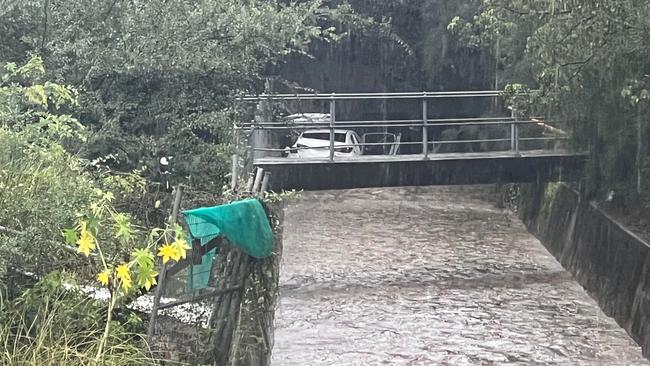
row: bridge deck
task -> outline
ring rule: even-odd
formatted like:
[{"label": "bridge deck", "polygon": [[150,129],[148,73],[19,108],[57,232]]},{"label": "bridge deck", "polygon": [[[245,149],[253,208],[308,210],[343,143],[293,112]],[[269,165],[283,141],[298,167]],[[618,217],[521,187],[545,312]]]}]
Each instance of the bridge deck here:
[{"label": "bridge deck", "polygon": [[[328,158],[300,158],[268,157],[255,159],[254,165],[258,166],[281,165],[295,165],[333,163],[373,163],[425,161],[424,154],[409,154],[407,155],[364,155],[353,157],[336,157],[332,163]],[[430,153],[425,160],[469,160],[503,158],[555,157],[563,157],[581,155],[563,150],[531,150],[517,152],[509,151],[478,152],[456,153]]]},{"label": "bridge deck", "polygon": [[580,178],[586,155],[563,151],[536,150],[516,153],[509,151],[470,153],[458,153],[430,154],[426,160],[423,155],[361,156],[354,158],[336,158],[332,163],[327,159],[297,159],[274,157],[256,159],[254,164],[271,173],[271,190],[290,189],[315,190],[402,186],[475,184],[569,180]]}]

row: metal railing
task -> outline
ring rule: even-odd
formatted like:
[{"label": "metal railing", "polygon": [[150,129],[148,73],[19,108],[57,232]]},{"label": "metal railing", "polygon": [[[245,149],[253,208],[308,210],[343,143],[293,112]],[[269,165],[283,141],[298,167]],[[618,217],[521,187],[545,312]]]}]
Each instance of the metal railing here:
[{"label": "metal railing", "polygon": [[244,96],[239,98],[239,100],[246,101],[261,101],[265,100],[269,101],[292,100],[296,101],[305,100],[345,100],[368,99],[410,99],[453,98],[465,98],[488,97],[499,97],[503,95],[503,91],[490,90],[486,91],[461,91],[439,92],[404,92],[382,93],[322,93],[282,94],[264,94],[253,96]]},{"label": "metal railing", "polygon": [[[467,98],[488,97],[495,98],[504,95],[499,91],[472,91],[468,92],[425,92],[403,93],[342,93],[320,94],[284,94],[249,96],[239,99],[250,102],[291,100],[296,101],[318,100],[329,102],[329,119],[311,122],[273,121],[255,121],[235,125],[236,130],[249,132],[276,131],[305,131],[317,129],[329,131],[329,146],[290,147],[292,151],[329,149],[329,161],[334,162],[337,150],[350,148],[372,146],[397,146],[397,150],[403,146],[412,146],[421,145],[420,153],[424,159],[428,159],[430,154],[438,152],[442,146],[464,144],[486,144],[507,143],[507,148],[498,150],[519,153],[521,149],[521,143],[568,140],[568,134],[557,128],[550,126],[541,118],[518,119],[516,110],[511,112],[511,116],[497,117],[451,118],[436,119],[429,118],[429,98]],[[421,99],[421,119],[381,120],[336,120],[337,100],[365,100],[368,99]],[[371,129],[384,129],[388,128],[412,129],[421,130],[421,139],[417,141],[382,142],[376,143],[360,142],[353,144],[336,144],[335,136],[338,130]],[[435,133],[431,133],[431,129],[458,129],[460,136],[460,128],[474,126],[489,128],[502,127],[499,131],[502,135],[507,131],[507,136],[492,138],[479,138],[444,140],[435,140]],[[543,132],[538,136],[520,137],[522,126],[538,126],[540,131],[553,131],[555,136],[545,136]],[[275,152],[285,152],[287,148],[248,146],[252,151]]]}]

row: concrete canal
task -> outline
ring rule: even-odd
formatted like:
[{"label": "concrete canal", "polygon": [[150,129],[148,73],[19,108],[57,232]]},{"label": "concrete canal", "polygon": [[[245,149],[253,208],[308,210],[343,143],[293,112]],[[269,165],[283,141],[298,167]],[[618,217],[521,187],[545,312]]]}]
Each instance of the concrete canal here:
[{"label": "concrete canal", "polygon": [[497,208],[487,199],[492,188],[485,186],[459,186],[305,192],[286,208],[280,302],[276,312],[275,344],[273,354],[274,365],[593,365],[647,365],[640,348],[613,320],[602,314],[596,303],[525,228],[514,214]]}]

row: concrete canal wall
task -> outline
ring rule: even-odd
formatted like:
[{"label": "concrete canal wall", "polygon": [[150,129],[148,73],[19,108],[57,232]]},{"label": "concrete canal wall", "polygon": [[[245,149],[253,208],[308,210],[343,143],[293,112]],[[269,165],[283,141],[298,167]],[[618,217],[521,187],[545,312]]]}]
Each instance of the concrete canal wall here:
[{"label": "concrete canal wall", "polygon": [[598,303],[604,313],[614,318],[632,337],[641,346],[646,357],[650,356],[650,283],[649,279],[650,255],[650,245],[624,227],[593,203],[582,201],[578,193],[561,184],[551,183],[547,184],[521,184],[518,202],[519,215],[531,233],[535,235],[557,259],[576,279]]}]

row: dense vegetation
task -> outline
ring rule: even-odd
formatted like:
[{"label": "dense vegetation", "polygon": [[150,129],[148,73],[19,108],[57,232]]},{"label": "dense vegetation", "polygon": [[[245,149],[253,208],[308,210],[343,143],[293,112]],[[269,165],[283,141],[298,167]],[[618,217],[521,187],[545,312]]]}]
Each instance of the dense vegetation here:
[{"label": "dense vegetation", "polygon": [[[136,187],[123,178],[121,188],[114,185],[115,179],[94,175],[84,170],[84,161],[66,149],[86,142],[86,134],[82,124],[64,111],[75,104],[76,96],[73,89],[41,79],[45,73],[40,57],[33,57],[22,67],[12,63],[4,65],[0,90],[0,146],[3,154],[0,163],[0,184],[2,188],[0,218],[3,225],[0,231],[0,338],[3,348],[0,358],[1,364],[89,364],[105,360],[113,364],[131,364],[133,360],[146,364],[150,356],[136,334],[131,334],[123,324],[111,321],[112,311],[125,282],[117,282],[113,272],[114,264],[122,263],[120,256],[137,245],[136,232],[130,222],[129,215],[106,209],[114,196],[107,188],[122,194]],[[109,290],[111,301],[107,310],[104,305],[73,289],[78,281],[94,277],[100,268],[113,283]],[[92,260],[81,260],[72,245],[79,245],[78,251],[88,256],[100,242],[107,242],[105,256],[100,253],[102,267]],[[151,281],[153,261],[148,271],[137,271],[136,282]],[[104,212],[112,213],[110,220]]]},{"label": "dense vegetation", "polygon": [[537,89],[522,107],[532,114],[541,114],[558,121],[573,132],[575,147],[592,152],[584,192],[590,197],[603,198],[606,193],[612,191],[614,199],[629,207],[642,201],[646,207],[650,204],[650,167],[648,143],[650,92],[650,3],[643,0],[601,0],[597,1],[563,0],[517,1],[513,0],[484,0],[476,2],[477,8],[472,16],[458,16],[451,20],[448,28],[468,47],[479,49],[494,56],[503,83],[524,83],[528,89]]},{"label": "dense vegetation", "polygon": [[49,78],[73,86],[80,91],[76,115],[91,131],[88,142],[82,146],[80,153],[90,159],[100,158],[112,167],[125,171],[136,169],[145,170],[145,175],[155,179],[158,157],[172,155],[178,178],[203,186],[221,182],[227,170],[233,97],[239,93],[256,91],[262,87],[259,77],[267,67],[293,52],[303,52],[314,37],[332,41],[336,36],[333,29],[319,27],[323,20],[334,13],[320,1],[309,1],[292,5],[279,5],[277,1],[208,0],[187,2],[153,1],[39,1],[12,1],[0,11],[0,31],[3,35],[0,51],[6,61],[23,62],[29,54],[37,54],[43,59]]},{"label": "dense vegetation", "polygon": [[[260,90],[265,69],[292,53],[302,53],[313,39],[336,41],[341,34],[326,24],[336,16],[351,19],[356,15],[344,4],[335,9],[318,0],[298,4],[264,0],[142,1],[38,1],[4,1],[0,18],[0,174],[0,364],[84,365],[89,364],[145,364],[155,362],[141,336],[141,321],[121,306],[139,287],[148,290],[155,284],[155,245],[160,242],[159,254],[164,261],[184,258],[187,245],[177,227],[154,229],[164,223],[168,207],[160,203],[157,162],[161,156],[173,156],[174,177],[195,189],[219,193],[229,166],[232,118],[236,113],[235,96]],[[104,288],[106,301],[96,301],[79,292],[87,285]]]}]

